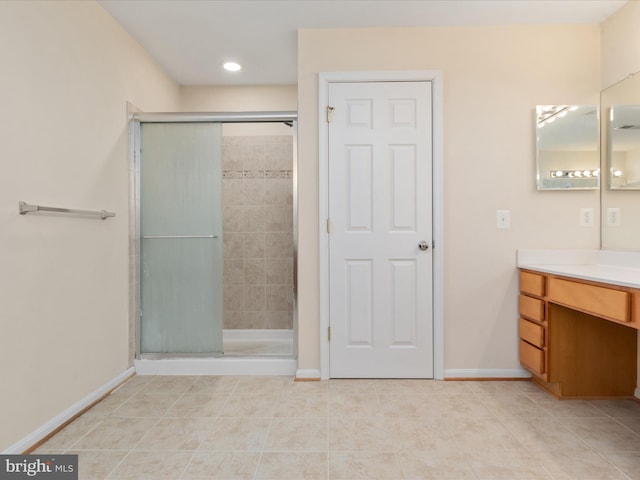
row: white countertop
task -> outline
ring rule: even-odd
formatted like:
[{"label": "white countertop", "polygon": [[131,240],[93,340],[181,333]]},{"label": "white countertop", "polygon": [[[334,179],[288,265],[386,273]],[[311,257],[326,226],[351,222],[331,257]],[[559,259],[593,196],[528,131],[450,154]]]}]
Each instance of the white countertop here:
[{"label": "white countertop", "polygon": [[517,255],[517,267],[552,274],[634,288],[640,288],[640,252],[626,252],[595,250],[518,250]]}]

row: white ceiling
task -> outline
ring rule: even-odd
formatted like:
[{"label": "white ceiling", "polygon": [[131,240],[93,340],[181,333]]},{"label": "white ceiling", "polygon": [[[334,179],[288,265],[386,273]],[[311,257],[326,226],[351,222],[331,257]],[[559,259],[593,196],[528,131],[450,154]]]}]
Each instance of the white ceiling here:
[{"label": "white ceiling", "polygon": [[[232,85],[295,84],[297,80],[297,30],[301,28],[347,28],[389,26],[436,26],[534,24],[598,24],[625,4],[627,0],[229,0],[97,0],[100,4],[142,44],[176,82],[182,85]],[[230,74],[222,70],[221,64],[229,60],[237,61],[245,67],[241,72]]]}]

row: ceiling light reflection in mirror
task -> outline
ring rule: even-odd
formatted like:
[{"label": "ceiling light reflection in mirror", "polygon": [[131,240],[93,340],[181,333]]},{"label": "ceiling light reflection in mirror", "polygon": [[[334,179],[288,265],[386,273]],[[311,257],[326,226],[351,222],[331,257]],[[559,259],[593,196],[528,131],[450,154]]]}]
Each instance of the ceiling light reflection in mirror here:
[{"label": "ceiling light reflection in mirror", "polygon": [[610,111],[610,136],[609,151],[610,165],[609,185],[611,189],[629,189],[640,190],[640,105],[613,105]]},{"label": "ceiling light reflection in mirror", "polygon": [[536,109],[536,142],[537,190],[598,189],[600,184],[599,137],[598,105],[539,105]]}]

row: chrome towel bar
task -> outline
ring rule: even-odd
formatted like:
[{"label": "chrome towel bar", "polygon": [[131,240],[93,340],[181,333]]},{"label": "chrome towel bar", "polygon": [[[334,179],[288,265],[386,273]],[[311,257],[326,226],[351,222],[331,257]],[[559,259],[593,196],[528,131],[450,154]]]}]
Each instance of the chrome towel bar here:
[{"label": "chrome towel bar", "polygon": [[114,217],[117,215],[113,212],[109,212],[105,210],[98,211],[94,211],[71,209],[33,205],[20,201],[19,204],[19,214],[24,215],[30,212],[45,211],[63,213],[96,216],[100,216],[103,220],[109,217]]}]

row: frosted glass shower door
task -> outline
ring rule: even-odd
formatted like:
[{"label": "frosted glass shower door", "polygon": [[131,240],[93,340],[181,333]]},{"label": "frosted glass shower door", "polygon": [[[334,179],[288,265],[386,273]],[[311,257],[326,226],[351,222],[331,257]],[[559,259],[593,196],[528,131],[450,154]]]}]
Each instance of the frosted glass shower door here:
[{"label": "frosted glass shower door", "polygon": [[140,206],[141,254],[140,291],[141,315],[140,327],[141,353],[222,353],[222,269],[223,265],[222,242],[221,124],[207,123],[141,123]]}]

